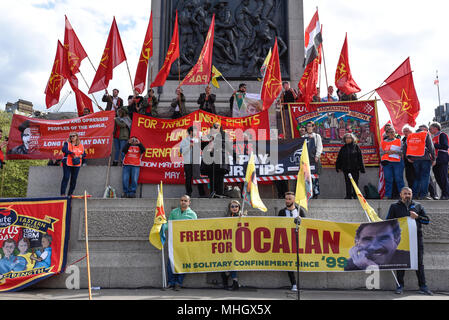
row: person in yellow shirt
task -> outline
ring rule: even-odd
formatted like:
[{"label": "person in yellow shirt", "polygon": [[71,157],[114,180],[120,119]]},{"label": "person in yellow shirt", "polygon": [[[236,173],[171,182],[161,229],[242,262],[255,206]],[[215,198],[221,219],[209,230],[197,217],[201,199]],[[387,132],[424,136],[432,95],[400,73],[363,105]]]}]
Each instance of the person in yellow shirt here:
[{"label": "person in yellow shirt", "polygon": [[18,245],[19,254],[18,255],[19,257],[23,257],[26,261],[27,263],[25,271],[32,270],[34,267],[35,263],[36,262],[30,258],[33,254],[33,253],[29,251],[30,247],[30,243],[28,239],[24,238],[23,238],[19,240]]}]

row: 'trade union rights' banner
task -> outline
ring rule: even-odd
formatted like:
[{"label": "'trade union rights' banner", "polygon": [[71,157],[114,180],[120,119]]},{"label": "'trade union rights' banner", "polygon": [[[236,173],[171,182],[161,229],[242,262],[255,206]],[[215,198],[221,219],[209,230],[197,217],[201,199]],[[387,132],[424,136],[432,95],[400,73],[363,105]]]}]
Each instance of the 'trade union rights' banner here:
[{"label": "'trade union rights' banner", "polygon": [[[133,118],[133,122],[131,135],[137,137],[142,142],[146,149],[146,151],[142,158],[142,165],[139,178],[139,183],[160,183],[161,180],[166,184],[184,184],[184,173],[182,160],[178,156],[180,150],[179,145],[183,138],[187,137],[187,129],[197,123],[201,123],[201,130],[204,135],[208,134],[210,127],[217,122],[221,123],[222,128],[231,138],[235,138],[235,131],[239,129],[244,132],[249,129],[254,130],[256,136],[259,129],[264,130],[266,135],[262,136],[257,136],[255,138],[260,139],[269,139],[270,129],[268,111],[244,118],[232,118],[219,116],[199,110],[184,117],[174,120],[159,119],[137,114]],[[178,161],[173,162],[171,158],[178,158]]]},{"label": "'trade union rights' banner", "polygon": [[50,198],[46,199],[0,199],[0,206],[0,292],[17,291],[60,272],[65,268],[69,236],[71,200],[67,198]]},{"label": "'trade union rights' banner", "polygon": [[64,142],[68,140],[70,132],[77,132],[86,151],[87,159],[105,158],[110,156],[112,145],[112,135],[114,128],[115,111],[103,111],[78,118],[63,120],[48,120],[36,118],[31,118],[19,115],[14,115],[12,120],[7,151],[7,159],[11,160],[22,159],[61,159],[63,156],[62,149]]},{"label": "'trade union rights' banner", "polygon": [[380,161],[379,150],[379,130],[377,108],[375,101],[350,101],[346,102],[312,103],[308,108],[303,104],[289,104],[292,134],[295,138],[299,137],[299,126],[305,126],[310,121],[314,122],[316,126],[316,132],[321,135],[324,150],[321,160],[323,167],[335,167],[338,153],[344,143],[342,139],[346,133],[351,133],[355,135],[363,155],[365,166],[379,166]]},{"label": "'trade union rights' banner", "polygon": [[173,272],[180,273],[193,273],[235,271],[297,271],[297,248],[300,256],[300,272],[341,272],[364,271],[371,267],[381,270],[417,270],[417,251],[416,222],[409,218],[372,223],[341,223],[308,219],[303,219],[299,229],[299,247],[296,241],[296,226],[293,218],[269,217],[245,217],[241,218],[228,218],[180,221],[169,221],[169,254]]}]

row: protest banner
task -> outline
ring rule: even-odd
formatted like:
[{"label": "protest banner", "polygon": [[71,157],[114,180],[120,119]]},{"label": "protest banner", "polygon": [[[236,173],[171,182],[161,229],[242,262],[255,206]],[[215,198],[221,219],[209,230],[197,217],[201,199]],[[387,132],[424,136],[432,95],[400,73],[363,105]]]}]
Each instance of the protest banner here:
[{"label": "protest banner", "polygon": [[342,223],[307,219],[303,219],[299,231],[299,247],[296,242],[296,226],[293,218],[269,217],[241,217],[237,218],[206,219],[182,221],[169,221],[169,255],[174,273],[194,273],[236,271],[297,271],[296,255],[299,250],[301,272],[347,272],[364,271],[368,268],[376,267],[380,270],[417,270],[417,239],[416,222],[409,218],[371,223]]},{"label": "protest banner", "polygon": [[380,162],[379,149],[379,132],[378,117],[376,101],[341,101],[343,102],[321,103],[312,103],[307,107],[303,104],[289,104],[290,123],[293,137],[296,138],[300,136],[299,129],[301,126],[305,127],[308,122],[313,121],[316,126],[316,133],[321,134],[323,145],[323,153],[321,159],[322,167],[335,167],[336,162],[340,148],[344,145],[343,136],[347,133],[352,133],[357,139],[363,155],[365,166],[379,166]]},{"label": "protest banner", "polygon": [[62,120],[48,120],[36,118],[31,118],[20,115],[14,114],[11,125],[7,150],[7,160],[36,159],[62,159],[63,156],[62,149],[64,142],[68,140],[69,132],[77,132],[84,147],[87,155],[87,159],[107,158],[110,155],[113,141],[112,136],[114,128],[115,111],[102,111],[82,117]]},{"label": "protest banner", "polygon": [[1,246],[0,273],[0,292],[17,291],[60,272],[65,269],[69,235],[71,202],[70,198],[48,198],[46,199],[5,199],[0,202],[0,242]]},{"label": "protest banner", "polygon": [[200,109],[186,116],[175,120],[159,119],[137,114],[133,118],[133,122],[131,136],[135,136],[142,142],[146,149],[146,151],[142,158],[142,165],[139,178],[139,183],[145,183],[158,184],[162,181],[165,184],[184,184],[183,164],[182,159],[179,155],[179,144],[187,135],[187,128],[198,125],[204,137],[208,134],[213,124],[217,122],[221,123],[223,130],[228,134],[231,139],[235,139],[237,131],[244,132],[250,129],[254,136],[255,140],[265,140],[270,138],[270,128],[268,115],[268,111],[244,118],[232,118],[220,116],[205,112]]}]

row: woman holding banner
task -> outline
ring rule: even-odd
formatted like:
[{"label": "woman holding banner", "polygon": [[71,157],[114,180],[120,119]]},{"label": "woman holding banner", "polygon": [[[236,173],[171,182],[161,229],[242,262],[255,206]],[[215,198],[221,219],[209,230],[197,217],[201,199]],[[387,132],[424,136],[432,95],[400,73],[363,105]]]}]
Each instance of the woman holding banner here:
[{"label": "woman holding banner", "polygon": [[69,138],[64,144],[62,150],[64,156],[62,160],[63,168],[63,178],[61,184],[61,196],[66,196],[67,185],[70,178],[70,185],[68,193],[68,196],[71,196],[75,190],[78,174],[83,161],[86,156],[83,144],[81,142],[77,133],[73,132],[69,134]]}]

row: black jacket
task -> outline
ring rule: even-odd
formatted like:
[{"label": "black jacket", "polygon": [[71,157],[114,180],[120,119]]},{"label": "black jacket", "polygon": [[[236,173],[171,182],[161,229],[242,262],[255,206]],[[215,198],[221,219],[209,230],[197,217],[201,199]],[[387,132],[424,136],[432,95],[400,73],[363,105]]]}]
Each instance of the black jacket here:
[{"label": "black jacket", "polygon": [[336,168],[337,172],[340,170],[347,172],[360,171],[361,173],[365,173],[365,166],[364,166],[362,153],[360,147],[354,143],[346,144],[340,149],[337,159],[336,164]]},{"label": "black jacket", "polygon": [[[296,209],[300,212],[299,213],[300,217],[304,218],[306,217],[305,214],[305,210],[301,207],[300,209],[299,206],[295,204]],[[287,212],[287,208],[283,208],[285,209],[281,209],[278,214],[279,217],[287,217],[286,210]]]},{"label": "black jacket", "polygon": [[210,94],[206,105],[206,94],[204,93],[202,93],[198,99],[197,102],[199,105],[199,109],[210,113],[216,114],[216,110],[215,106],[216,96],[215,94]]},{"label": "black jacket", "polygon": [[417,213],[419,217],[416,221],[418,233],[418,236],[422,236],[422,225],[424,224],[426,225],[430,223],[430,219],[427,215],[422,205],[419,203],[412,201],[409,209],[401,200],[396,203],[391,205],[389,211],[387,215],[386,220],[396,219],[410,216],[410,211]]}]

